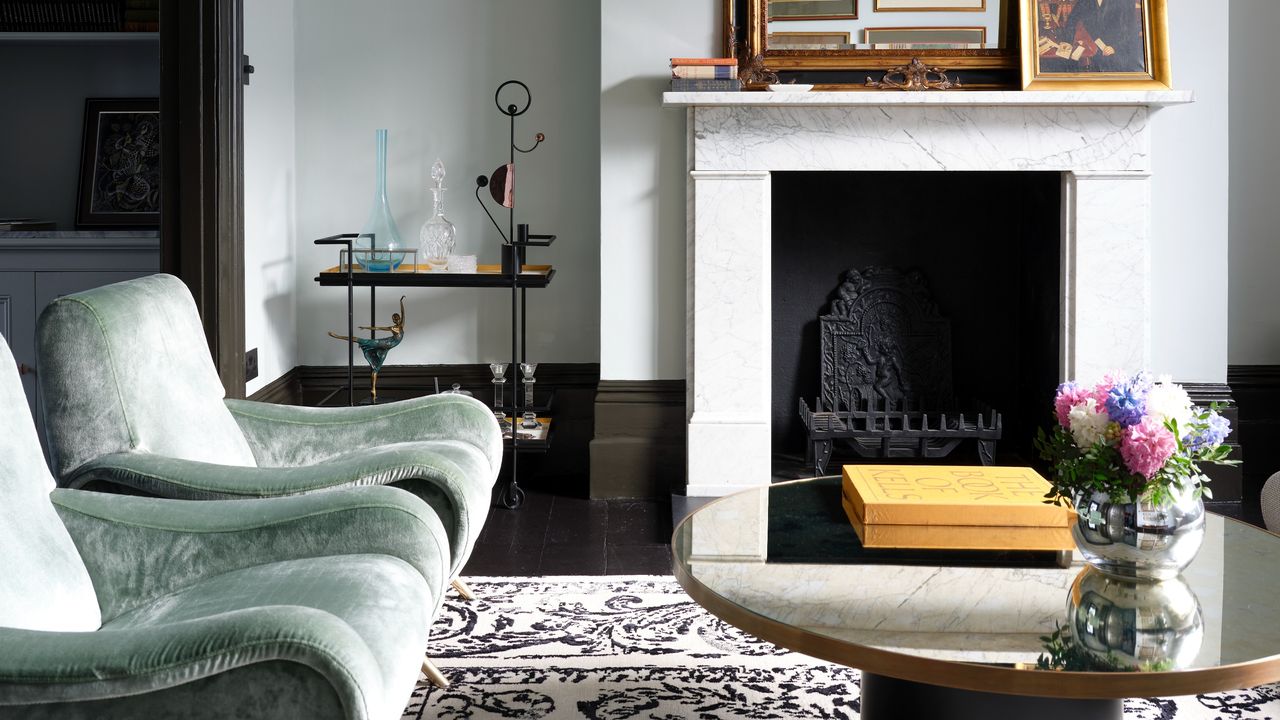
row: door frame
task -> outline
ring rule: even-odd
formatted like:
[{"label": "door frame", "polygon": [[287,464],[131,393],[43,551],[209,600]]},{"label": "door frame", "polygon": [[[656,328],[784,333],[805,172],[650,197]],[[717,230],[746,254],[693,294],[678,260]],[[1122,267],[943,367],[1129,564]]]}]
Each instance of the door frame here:
[{"label": "door frame", "polygon": [[161,188],[161,269],[182,279],[191,291],[201,317],[209,347],[228,398],[245,397],[243,137],[243,0],[160,0],[160,25],[162,169]]}]

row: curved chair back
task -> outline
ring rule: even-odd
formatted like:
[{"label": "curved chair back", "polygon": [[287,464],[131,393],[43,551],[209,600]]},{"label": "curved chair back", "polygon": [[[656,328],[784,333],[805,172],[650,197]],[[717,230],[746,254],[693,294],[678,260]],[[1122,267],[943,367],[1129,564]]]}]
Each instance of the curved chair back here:
[{"label": "curved chair back", "polygon": [[40,383],[47,437],[56,475],[61,478],[86,462],[108,454],[132,451],[227,465],[254,466],[252,451],[224,402],[224,390],[211,359],[196,306],[186,285],[173,276],[161,274],[114,284],[56,299],[40,316],[38,331]]},{"label": "curved chair back", "polygon": [[101,625],[100,609],[89,575],[72,540],[59,518],[49,498],[54,482],[45,463],[13,357],[7,344],[0,338],[0,507],[0,627],[50,631],[94,631]]}]

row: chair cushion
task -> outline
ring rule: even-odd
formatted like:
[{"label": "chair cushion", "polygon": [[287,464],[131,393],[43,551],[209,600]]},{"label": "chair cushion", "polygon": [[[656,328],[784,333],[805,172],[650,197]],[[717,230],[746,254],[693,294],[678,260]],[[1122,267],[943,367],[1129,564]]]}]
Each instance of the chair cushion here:
[{"label": "chair cushion", "polygon": [[86,568],[67,531],[55,511],[49,497],[54,484],[40,451],[40,445],[16,369],[16,363],[6,343],[0,337],[0,626],[42,631],[89,631],[97,629],[101,622],[98,601]]},{"label": "chair cushion", "polygon": [[[428,629],[435,609],[429,598],[433,597],[419,571],[399,559],[378,555],[349,555],[277,562],[210,577],[111,620],[102,627],[102,631],[153,628],[194,621],[243,610],[268,606],[308,608],[325,612],[351,626],[366,648],[344,648],[345,653],[356,653],[370,662],[352,663],[346,668],[364,695],[369,717],[398,717],[417,680],[419,664],[426,649]],[[257,649],[246,648],[247,655],[257,653]]]},{"label": "chair cushion", "polygon": [[39,321],[40,380],[49,444],[58,478],[88,461],[115,452],[139,451],[184,459],[245,466],[255,465],[251,449],[223,401],[224,390],[211,359],[197,310],[186,285],[171,275],[153,275],[58,298],[45,309]]}]

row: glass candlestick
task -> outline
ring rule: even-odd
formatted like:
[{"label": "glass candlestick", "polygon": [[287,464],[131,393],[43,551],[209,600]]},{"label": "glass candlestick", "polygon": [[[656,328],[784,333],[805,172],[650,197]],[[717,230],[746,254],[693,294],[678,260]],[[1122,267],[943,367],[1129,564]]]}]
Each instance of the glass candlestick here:
[{"label": "glass candlestick", "polygon": [[536,382],[534,375],[537,367],[537,363],[520,363],[519,367],[522,375],[525,394],[524,401],[524,406],[532,408],[534,404],[534,385]]},{"label": "glass candlestick", "polygon": [[505,374],[509,363],[490,363],[489,367],[493,376],[491,383],[493,384],[494,392],[493,412],[498,421],[501,428],[505,431],[511,427],[507,421],[505,412],[502,408],[503,402],[503,388],[506,382]]}]

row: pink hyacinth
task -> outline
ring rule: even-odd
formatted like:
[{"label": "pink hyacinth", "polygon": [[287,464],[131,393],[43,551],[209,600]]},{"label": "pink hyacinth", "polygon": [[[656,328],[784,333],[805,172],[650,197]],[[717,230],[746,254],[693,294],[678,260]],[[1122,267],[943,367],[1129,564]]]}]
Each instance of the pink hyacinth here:
[{"label": "pink hyacinth", "polygon": [[1081,403],[1087,398],[1092,396],[1088,388],[1077,386],[1073,383],[1065,383],[1059,389],[1054,402],[1056,417],[1061,427],[1070,430],[1070,410],[1075,406]]},{"label": "pink hyacinth", "polygon": [[1124,432],[1120,446],[1121,455],[1129,470],[1149,480],[1161,469],[1176,450],[1176,441],[1172,434],[1152,418],[1146,417],[1141,423],[1131,426]]},{"label": "pink hyacinth", "polygon": [[1086,395],[1086,397],[1092,397],[1096,402],[1098,408],[1105,408],[1110,392],[1116,384],[1115,375],[1110,373],[1104,376],[1103,380],[1094,386]]}]

